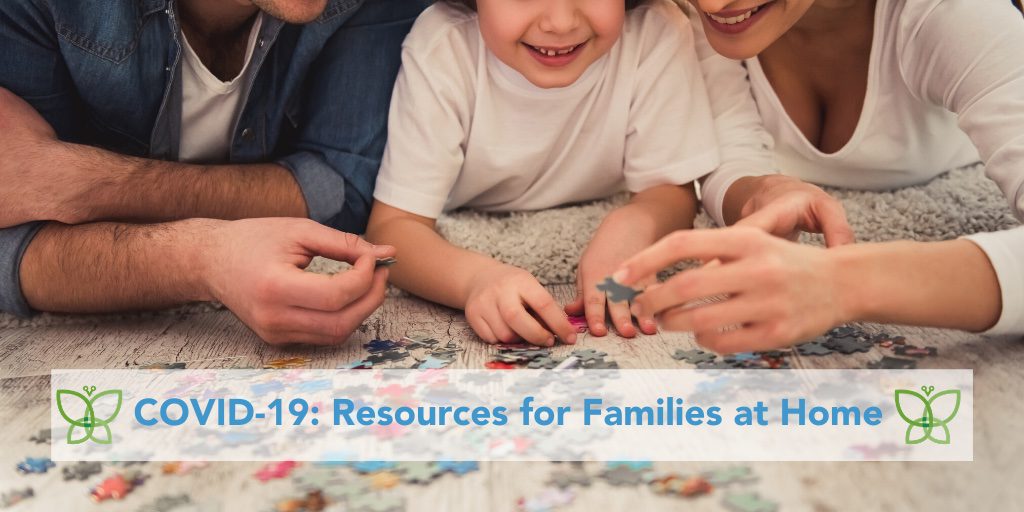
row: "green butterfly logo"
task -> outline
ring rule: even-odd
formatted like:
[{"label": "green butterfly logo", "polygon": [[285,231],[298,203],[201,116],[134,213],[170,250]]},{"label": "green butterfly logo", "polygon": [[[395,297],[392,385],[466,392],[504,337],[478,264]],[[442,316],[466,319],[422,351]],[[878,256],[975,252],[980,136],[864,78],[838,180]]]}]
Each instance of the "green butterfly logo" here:
[{"label": "green butterfly logo", "polygon": [[[895,401],[897,410],[900,416],[908,425],[905,436],[905,444],[920,444],[927,440],[940,444],[948,445],[951,441],[949,429],[947,425],[958,413],[961,401],[961,390],[948,390],[933,394],[935,386],[921,386],[924,395],[911,390],[901,389],[895,390]],[[921,410],[920,414],[907,412]]]},{"label": "green butterfly logo", "polygon": [[[56,394],[56,402],[59,413],[70,426],[67,433],[66,438],[68,444],[80,444],[90,440],[98,444],[111,445],[113,438],[109,425],[117,416],[122,405],[123,395],[121,390],[108,390],[95,394],[96,386],[83,386],[84,395],[76,391],[65,389],[59,389]],[[103,417],[97,417],[97,409],[108,410],[112,407],[113,411]],[[76,411],[70,415],[69,410]]]}]

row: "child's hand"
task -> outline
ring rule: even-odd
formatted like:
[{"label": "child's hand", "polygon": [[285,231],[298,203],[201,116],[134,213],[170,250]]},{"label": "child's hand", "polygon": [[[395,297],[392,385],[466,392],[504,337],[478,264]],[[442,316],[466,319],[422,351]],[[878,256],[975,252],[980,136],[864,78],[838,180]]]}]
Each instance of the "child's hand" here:
[{"label": "child's hand", "polygon": [[[629,222],[610,221],[606,220],[598,230],[581,258],[577,272],[577,294],[575,300],[564,309],[570,315],[585,314],[590,332],[597,336],[604,336],[609,332],[606,323],[606,308],[617,331],[623,337],[632,338],[638,334],[637,329],[633,322],[629,303],[608,301],[604,292],[598,289],[597,285],[617,270],[622,263],[655,242],[649,237],[629,229]],[[641,333],[654,334],[657,330],[657,325],[652,315],[637,318]],[[655,280],[650,279],[633,286],[639,289]]]},{"label": "child's hand", "polygon": [[[576,342],[576,332],[555,300],[533,275],[522,269],[507,265],[501,265],[494,270],[482,273],[473,281],[465,309],[467,320],[476,333],[488,343],[511,342],[521,339],[535,345],[552,346],[556,336],[571,345]],[[531,314],[531,310],[547,325],[547,329]]]}]

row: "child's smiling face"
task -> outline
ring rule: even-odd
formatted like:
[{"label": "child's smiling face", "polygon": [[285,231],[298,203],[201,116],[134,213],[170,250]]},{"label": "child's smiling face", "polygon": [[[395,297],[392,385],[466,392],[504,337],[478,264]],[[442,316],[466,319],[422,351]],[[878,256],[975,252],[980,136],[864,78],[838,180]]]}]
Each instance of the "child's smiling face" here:
[{"label": "child's smiling face", "polygon": [[575,82],[589,66],[610,50],[620,36],[625,16],[625,0],[476,0],[481,33],[489,50],[501,61],[517,71],[533,84],[542,88],[566,87]]}]

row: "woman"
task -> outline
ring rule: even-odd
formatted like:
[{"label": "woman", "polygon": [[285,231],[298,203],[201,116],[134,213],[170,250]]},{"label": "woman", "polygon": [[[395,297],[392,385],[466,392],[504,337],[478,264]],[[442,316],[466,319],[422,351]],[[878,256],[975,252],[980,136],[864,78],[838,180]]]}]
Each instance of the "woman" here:
[{"label": "woman", "polygon": [[[866,189],[883,189],[923,183],[944,171],[981,160],[1020,218],[1024,218],[1024,18],[1005,0],[693,0],[710,44],[727,58],[746,59],[752,88],[765,124],[776,140],[776,155],[783,172],[817,184]],[[753,203],[770,184],[760,177],[737,181],[730,190],[748,188],[743,213],[755,212],[736,224],[752,226],[673,234],[624,264],[615,278],[630,285],[681,259],[697,258],[722,262],[679,275],[641,295],[634,306],[634,315],[657,314],[664,329],[694,331],[700,343],[719,352],[765,349],[808,339],[839,323],[859,320],[965,329],[990,334],[1024,333],[1024,228],[933,243],[900,242],[853,245],[820,249],[769,237],[764,231],[785,235],[780,217],[812,220],[788,223],[791,228],[814,223],[816,211]],[[696,309],[682,306],[698,298],[727,294],[729,299]]]}]

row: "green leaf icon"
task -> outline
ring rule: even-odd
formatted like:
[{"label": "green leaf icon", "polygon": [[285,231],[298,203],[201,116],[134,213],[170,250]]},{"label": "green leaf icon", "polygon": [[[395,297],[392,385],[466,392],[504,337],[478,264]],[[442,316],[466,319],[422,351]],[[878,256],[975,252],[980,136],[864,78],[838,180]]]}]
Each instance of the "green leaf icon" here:
[{"label": "green leaf icon", "polygon": [[[113,438],[109,425],[117,416],[123,404],[123,394],[121,390],[109,390],[93,395],[96,386],[87,387],[83,388],[90,397],[75,391],[64,389],[58,390],[56,394],[56,402],[59,414],[70,425],[66,437],[67,444],[80,444],[90,440],[98,444],[112,444]],[[97,404],[105,405],[112,400],[116,401],[112,405],[112,412],[102,417],[96,417]],[[68,412],[68,410],[77,410],[83,409],[82,418]],[[72,409],[72,404],[78,408]]]},{"label": "green leaf icon", "polygon": [[[947,425],[958,413],[961,401],[961,390],[947,390],[931,395],[935,386],[921,387],[925,395],[910,390],[900,389],[895,391],[895,402],[898,414],[908,425],[905,435],[905,444],[920,444],[927,440],[939,444],[948,445],[951,441],[950,433]],[[935,414],[936,409],[949,412],[940,417]]]}]

